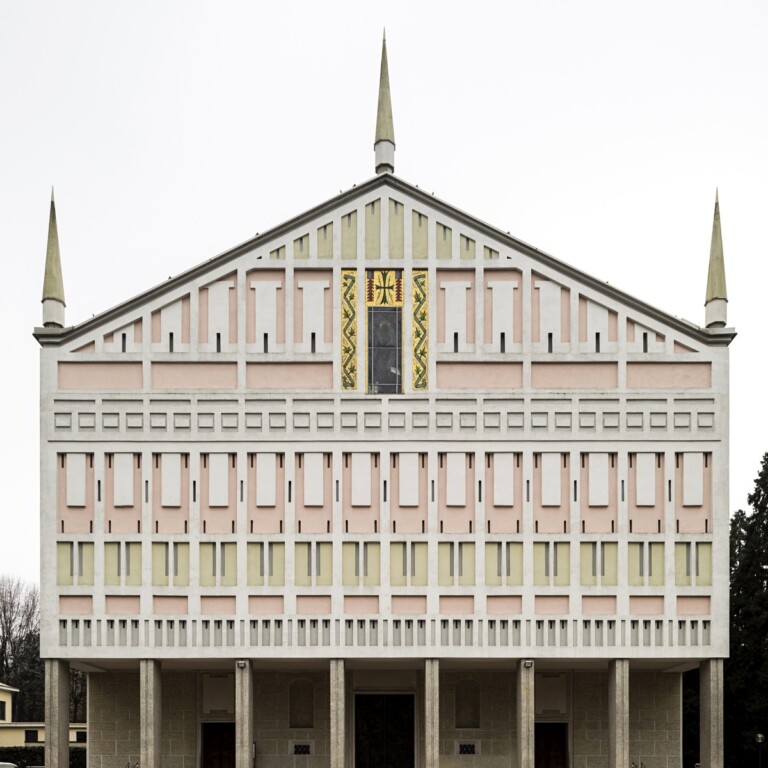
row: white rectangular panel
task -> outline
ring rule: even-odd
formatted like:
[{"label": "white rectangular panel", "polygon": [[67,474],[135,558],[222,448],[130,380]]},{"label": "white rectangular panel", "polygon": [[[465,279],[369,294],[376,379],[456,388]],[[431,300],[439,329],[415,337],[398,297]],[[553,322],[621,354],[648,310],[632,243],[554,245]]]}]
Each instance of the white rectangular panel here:
[{"label": "white rectangular panel", "polygon": [[276,504],[276,484],[277,480],[276,461],[276,455],[273,453],[259,453],[256,457],[256,505],[260,507],[274,507]]},{"label": "white rectangular panel", "polygon": [[227,507],[229,504],[229,458],[228,454],[217,453],[209,455],[209,484],[208,488],[209,502],[209,507]]},{"label": "white rectangular panel", "polygon": [[514,454],[510,453],[495,453],[493,460],[494,477],[493,498],[493,504],[496,506],[513,506],[514,502]]},{"label": "white rectangular panel", "polygon": [[552,334],[554,343],[559,343],[561,336],[561,317],[562,293],[560,285],[546,281],[537,281],[534,286],[539,290],[540,333],[539,337],[540,343],[546,343],[548,334]]},{"label": "white rectangular panel", "polygon": [[210,345],[215,345],[216,339],[216,334],[220,334],[222,345],[229,343],[229,307],[230,291],[233,287],[230,282],[221,281],[208,286],[208,340]]},{"label": "white rectangular panel", "polygon": [[361,506],[365,507],[371,505],[371,453],[353,453],[351,464],[351,500],[352,506]]},{"label": "white rectangular panel", "polygon": [[260,280],[249,283],[255,292],[255,335],[256,343],[261,347],[265,334],[270,342],[276,342],[277,316],[277,291],[282,287],[279,281]]},{"label": "white rectangular panel", "polygon": [[704,470],[702,453],[683,453],[683,506],[701,506],[703,503]]},{"label": "white rectangular panel", "polygon": [[507,281],[491,281],[487,284],[492,290],[492,345],[494,351],[500,351],[500,334],[505,334],[506,344],[511,344],[513,336],[513,308],[514,292],[517,286],[517,282]]},{"label": "white rectangular panel", "polygon": [[114,471],[113,475],[114,491],[114,507],[132,507],[134,504],[134,459],[133,454],[124,453],[114,454]]},{"label": "white rectangular panel", "polygon": [[561,453],[543,453],[541,456],[541,477],[542,487],[541,492],[542,506],[561,506]]},{"label": "white rectangular panel", "polygon": [[311,333],[316,332],[316,351],[325,343],[325,329],[324,292],[329,286],[327,281],[312,280],[298,282],[299,287],[302,291],[302,309],[303,327],[302,346],[307,349],[311,349]]},{"label": "white rectangular panel", "polygon": [[609,498],[609,457],[607,453],[590,453],[588,461],[589,487],[589,491],[588,502],[589,506],[603,507],[608,506]]},{"label": "white rectangular panel", "polygon": [[161,330],[163,343],[167,347],[168,344],[169,334],[173,334],[176,343],[180,343],[182,334],[182,305],[181,301],[177,301],[161,309]]},{"label": "white rectangular panel", "polygon": [[441,286],[445,291],[445,343],[452,348],[454,338],[458,337],[458,343],[460,347],[466,343],[467,313],[467,290],[470,286],[470,282],[446,281]]},{"label": "white rectangular panel", "polygon": [[305,453],[303,458],[304,460],[304,506],[323,506],[324,500],[324,484],[323,457],[323,453]]},{"label": "white rectangular panel", "polygon": [[165,507],[181,507],[181,455],[178,453],[167,453],[162,455],[161,466],[161,505]]},{"label": "white rectangular panel", "polygon": [[67,506],[74,507],[84,507],[86,504],[86,454],[82,453],[68,453],[66,459],[66,474]]},{"label": "white rectangular panel", "polygon": [[466,506],[466,458],[464,453],[447,453],[446,482],[446,502],[448,506]]},{"label": "white rectangular panel", "polygon": [[399,505],[402,507],[414,507],[419,505],[419,453],[401,453],[398,458],[399,464]]},{"label": "white rectangular panel", "polygon": [[654,453],[638,453],[636,457],[637,462],[636,469],[636,502],[637,506],[654,506],[656,502],[656,457]]},{"label": "white rectangular panel", "polygon": [[608,310],[604,307],[591,301],[587,301],[587,322],[588,340],[593,339],[596,333],[600,333],[604,341],[608,341],[608,321],[609,319]]}]

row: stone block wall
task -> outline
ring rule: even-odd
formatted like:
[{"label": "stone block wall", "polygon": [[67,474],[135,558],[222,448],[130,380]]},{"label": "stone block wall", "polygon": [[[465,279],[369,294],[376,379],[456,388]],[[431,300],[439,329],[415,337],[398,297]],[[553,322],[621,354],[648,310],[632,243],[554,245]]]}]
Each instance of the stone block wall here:
[{"label": "stone block wall", "polygon": [[[515,706],[515,693],[516,671],[499,669],[495,670],[442,670],[440,676],[440,768],[508,768],[515,763],[516,739]],[[479,687],[479,728],[456,728],[456,690],[458,682],[469,679],[476,682]],[[458,742],[477,742],[477,752],[474,756],[457,754]]]},{"label": "stone block wall", "polygon": [[197,745],[198,723],[197,688],[197,677],[195,672],[163,672],[162,677],[162,724],[161,743],[163,768],[197,768]]},{"label": "stone block wall", "polygon": [[650,671],[630,671],[630,707],[629,711],[630,729],[630,759],[639,766],[643,764],[645,768],[681,768],[681,707],[682,685],[681,674]]},{"label": "stone block wall", "polygon": [[132,765],[139,762],[140,745],[139,720],[139,672],[88,673],[88,768],[124,768],[128,762]]},{"label": "stone block wall", "polygon": [[607,672],[575,671],[572,676],[572,744],[573,768],[608,768],[609,763],[608,686]]}]

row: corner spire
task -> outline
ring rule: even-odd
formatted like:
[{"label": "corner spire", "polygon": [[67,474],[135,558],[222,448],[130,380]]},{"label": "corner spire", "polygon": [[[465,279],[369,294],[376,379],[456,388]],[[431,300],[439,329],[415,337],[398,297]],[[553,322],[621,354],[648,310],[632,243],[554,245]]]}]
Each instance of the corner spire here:
[{"label": "corner spire", "polygon": [[705,305],[705,321],[706,327],[724,327],[727,323],[727,293],[721,228],[718,191],[716,191],[710,254]]},{"label": "corner spire", "polygon": [[49,224],[42,299],[43,309],[43,326],[48,327],[64,327],[64,313],[65,303],[62,271],[58,235],[54,193],[52,187],[49,220]]},{"label": "corner spire", "polygon": [[376,131],[374,147],[375,153],[375,169],[377,174],[394,173],[394,158],[395,144],[389,80],[386,41],[386,36],[384,32],[382,48]]}]

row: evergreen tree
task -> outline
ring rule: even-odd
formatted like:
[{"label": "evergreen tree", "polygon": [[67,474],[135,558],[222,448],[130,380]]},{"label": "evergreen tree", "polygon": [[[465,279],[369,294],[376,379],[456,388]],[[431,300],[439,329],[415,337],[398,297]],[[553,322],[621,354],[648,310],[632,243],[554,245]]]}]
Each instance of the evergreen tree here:
[{"label": "evergreen tree", "polygon": [[758,765],[756,734],[761,733],[768,737],[768,453],[763,456],[754,491],[747,497],[751,512],[737,511],[731,519],[730,543],[730,599],[731,615],[730,638],[730,657],[725,666],[725,749],[727,764],[733,768]]}]

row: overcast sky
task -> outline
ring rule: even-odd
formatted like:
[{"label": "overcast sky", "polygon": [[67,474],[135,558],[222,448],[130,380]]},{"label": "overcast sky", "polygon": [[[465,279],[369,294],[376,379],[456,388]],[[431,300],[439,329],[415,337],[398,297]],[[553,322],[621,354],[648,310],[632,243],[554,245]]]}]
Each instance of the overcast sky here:
[{"label": "overcast sky", "polygon": [[38,581],[38,347],[30,332],[39,323],[50,187],[55,184],[68,322],[76,324],[370,177],[382,27],[387,33],[399,176],[511,234],[674,315],[702,324],[715,187],[719,185],[729,298],[729,322],[740,334],[731,347],[731,511],[744,506],[768,443],[766,399],[766,308],[768,304],[768,3],[758,0],[605,2],[359,2],[62,2],[28,0],[0,4],[0,247],[5,277],[0,309],[4,338],[2,441],[0,446],[0,572]]}]

